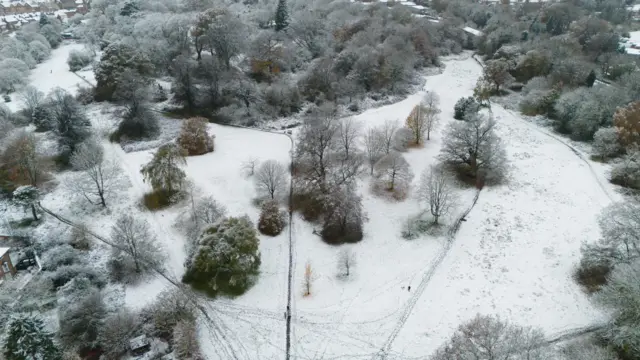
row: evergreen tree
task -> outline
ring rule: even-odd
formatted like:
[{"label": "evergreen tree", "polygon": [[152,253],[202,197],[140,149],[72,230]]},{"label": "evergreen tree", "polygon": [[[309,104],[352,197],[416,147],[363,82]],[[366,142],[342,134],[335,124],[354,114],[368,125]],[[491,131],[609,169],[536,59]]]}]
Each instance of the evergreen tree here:
[{"label": "evergreen tree", "polygon": [[39,20],[39,24],[41,28],[42,27],[46,25],[51,24],[51,23],[46,14],[43,13],[42,12]]},{"label": "evergreen tree", "polygon": [[586,79],[586,83],[587,87],[592,87],[596,80],[596,74],[594,70],[591,70]]},{"label": "evergreen tree", "polygon": [[212,295],[220,293],[235,295],[239,295],[243,293],[251,286],[254,276],[258,274],[260,263],[259,240],[253,224],[248,216],[236,218],[227,218],[205,229],[199,240],[193,255],[186,262],[186,272],[183,278],[183,282],[191,284],[196,288],[203,290]]},{"label": "evergreen tree", "polygon": [[60,353],[53,341],[53,336],[44,330],[44,325],[41,319],[25,315],[14,318],[9,324],[8,333],[4,348],[4,355],[7,360],[56,360],[61,359]]},{"label": "evergreen tree", "polygon": [[122,9],[121,10],[120,15],[123,16],[131,16],[138,12],[140,10],[138,5],[136,3],[132,2],[126,2]]},{"label": "evergreen tree", "polygon": [[183,150],[174,144],[167,144],[160,147],[154,155],[153,159],[141,169],[145,181],[149,181],[154,189],[171,193],[180,189],[186,177],[186,173],[179,167],[186,164]]},{"label": "evergreen tree", "polygon": [[275,16],[275,30],[280,31],[284,30],[288,27],[289,23],[289,18],[287,5],[286,0],[279,0],[278,3]]}]

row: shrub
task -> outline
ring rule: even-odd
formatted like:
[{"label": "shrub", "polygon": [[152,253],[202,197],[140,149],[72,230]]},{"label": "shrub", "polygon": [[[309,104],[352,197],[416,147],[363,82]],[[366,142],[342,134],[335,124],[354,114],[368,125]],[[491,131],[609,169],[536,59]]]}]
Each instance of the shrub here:
[{"label": "shrub", "polygon": [[174,204],[184,198],[184,194],[180,192],[172,191],[171,192],[164,190],[156,190],[145,194],[143,198],[143,205],[149,210],[154,211],[161,210],[170,206]]},{"label": "shrub", "polygon": [[144,275],[137,271],[135,264],[131,257],[121,252],[117,253],[114,252],[106,264],[110,279],[114,282],[128,284],[135,284]]},{"label": "shrub", "polygon": [[301,192],[297,193],[294,193],[293,197],[292,202],[293,211],[298,211],[302,214],[303,218],[307,221],[315,221],[319,219],[322,215],[324,211],[324,206],[320,196],[311,192]]},{"label": "shrub", "polygon": [[178,359],[185,359],[200,360],[204,359],[201,353],[198,339],[196,326],[195,322],[182,320],[176,324],[173,334],[173,344],[175,353]]},{"label": "shrub", "polygon": [[53,248],[44,253],[42,257],[42,264],[43,270],[48,271],[54,271],[61,267],[61,266],[77,264],[80,262],[78,251],[73,248],[72,246],[64,244]]},{"label": "shrub", "polygon": [[403,226],[401,233],[402,238],[406,240],[412,240],[416,239],[426,232],[432,227],[433,223],[432,221],[429,221],[422,218],[422,215],[416,215],[418,216],[413,216],[408,219]]},{"label": "shrub", "polygon": [[460,98],[456,103],[454,107],[454,118],[458,120],[464,120],[468,116],[473,113],[475,113],[479,111],[480,106],[477,102],[473,97],[469,97],[465,98]]},{"label": "shrub", "polygon": [[111,135],[110,140],[113,142],[119,142],[129,140],[137,140],[154,138],[158,134],[160,130],[157,118],[147,104],[140,104],[137,106],[133,107],[125,113],[122,120],[119,124],[117,130]]},{"label": "shrub", "polygon": [[193,302],[180,289],[172,288],[161,292],[152,304],[142,311],[141,316],[145,322],[150,322],[153,328],[152,331],[153,335],[165,339],[170,340],[173,334],[174,329],[178,323],[182,321],[193,322],[196,318],[196,309]]},{"label": "shrub", "polygon": [[129,340],[140,334],[140,323],[137,314],[129,312],[126,308],[106,317],[100,329],[98,340],[101,346],[105,351],[103,356],[108,359],[120,359],[129,349]]},{"label": "shrub", "polygon": [[552,113],[554,106],[559,95],[559,92],[554,89],[550,90],[533,90],[524,97],[520,103],[520,109],[523,114],[531,116],[538,115],[547,115]]},{"label": "shrub", "polygon": [[259,221],[258,228],[261,233],[267,235],[272,236],[276,236],[281,233],[285,226],[285,215],[280,211],[277,201],[270,200],[263,203]]},{"label": "shrub", "polygon": [[67,62],[69,66],[70,71],[75,72],[81,70],[93,62],[93,56],[87,52],[72,50],[69,55]]},{"label": "shrub", "polygon": [[237,218],[227,218],[205,229],[199,240],[193,255],[186,262],[186,272],[183,278],[183,282],[190,284],[196,288],[205,291],[210,295],[214,296],[220,293],[231,295],[239,295],[243,293],[251,286],[260,266],[259,240],[253,224],[248,216]]},{"label": "shrub", "polygon": [[52,282],[55,289],[57,289],[63,286],[73,279],[79,277],[85,277],[98,288],[103,288],[107,282],[106,278],[103,273],[99,272],[95,269],[87,266],[79,265],[67,265],[59,267],[55,272],[48,273],[48,275]]},{"label": "shrub", "polygon": [[590,293],[597,292],[601,287],[607,283],[607,278],[613,267],[607,263],[595,263],[587,261],[583,259],[573,275],[576,282],[584,287],[586,291]]},{"label": "shrub", "polygon": [[214,137],[207,134],[207,122],[206,118],[196,117],[188,119],[183,122],[181,132],[177,141],[180,147],[181,147],[186,151],[188,155],[200,155],[214,151]]},{"label": "shrub", "polygon": [[79,87],[78,91],[76,95],[76,99],[79,103],[83,105],[87,105],[93,102],[95,97],[94,91],[93,88],[87,87]]},{"label": "shrub", "polygon": [[90,236],[87,232],[87,227],[83,223],[78,227],[72,228],[71,233],[69,240],[69,244],[74,248],[80,250],[90,250],[92,242]]},{"label": "shrub", "polygon": [[614,157],[618,155],[623,151],[622,146],[619,140],[618,133],[615,128],[601,128],[594,134],[593,149],[594,155],[602,159]]},{"label": "shrub", "polygon": [[640,152],[635,151],[624,157],[622,161],[614,166],[611,171],[611,175],[610,179],[611,183],[634,189],[640,189]]}]

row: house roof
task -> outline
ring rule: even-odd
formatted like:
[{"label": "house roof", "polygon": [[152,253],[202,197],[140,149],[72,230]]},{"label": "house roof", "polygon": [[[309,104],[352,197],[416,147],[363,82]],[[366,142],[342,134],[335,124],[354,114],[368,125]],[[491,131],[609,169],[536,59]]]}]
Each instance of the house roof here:
[{"label": "house roof", "polygon": [[483,32],[479,30],[471,28],[472,27],[465,27],[462,29],[466,32],[471,34],[475,36],[479,36],[483,35]]},{"label": "house roof", "polygon": [[6,254],[9,250],[11,248],[5,247],[7,248],[0,247],[0,257],[1,257]]}]

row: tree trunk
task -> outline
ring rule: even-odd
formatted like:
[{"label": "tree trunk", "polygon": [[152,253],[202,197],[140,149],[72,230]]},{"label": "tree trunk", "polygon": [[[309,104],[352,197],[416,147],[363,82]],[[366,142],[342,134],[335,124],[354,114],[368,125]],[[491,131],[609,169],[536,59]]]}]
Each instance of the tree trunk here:
[{"label": "tree trunk", "polygon": [[106,207],[106,202],[104,196],[104,192],[105,191],[101,190],[99,192],[100,202],[101,200],[101,205],[104,207]]},{"label": "tree trunk", "polygon": [[38,221],[38,218],[35,205],[33,204],[31,204],[31,208],[33,219],[36,221]]}]

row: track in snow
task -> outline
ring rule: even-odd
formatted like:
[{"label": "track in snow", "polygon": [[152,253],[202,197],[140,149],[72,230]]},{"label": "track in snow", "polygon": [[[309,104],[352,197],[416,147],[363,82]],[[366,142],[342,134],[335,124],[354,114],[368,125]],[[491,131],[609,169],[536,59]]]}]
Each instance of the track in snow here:
[{"label": "track in snow", "polygon": [[405,324],[417,302],[425,290],[433,276],[451,249],[458,231],[464,218],[467,216],[476,204],[480,194],[481,189],[478,189],[470,207],[458,217],[447,234],[447,243],[441,252],[424,274],[416,290],[404,306],[403,313],[396,325],[382,347],[379,352],[374,355],[372,359],[386,359],[387,356],[393,344],[399,333]]}]

